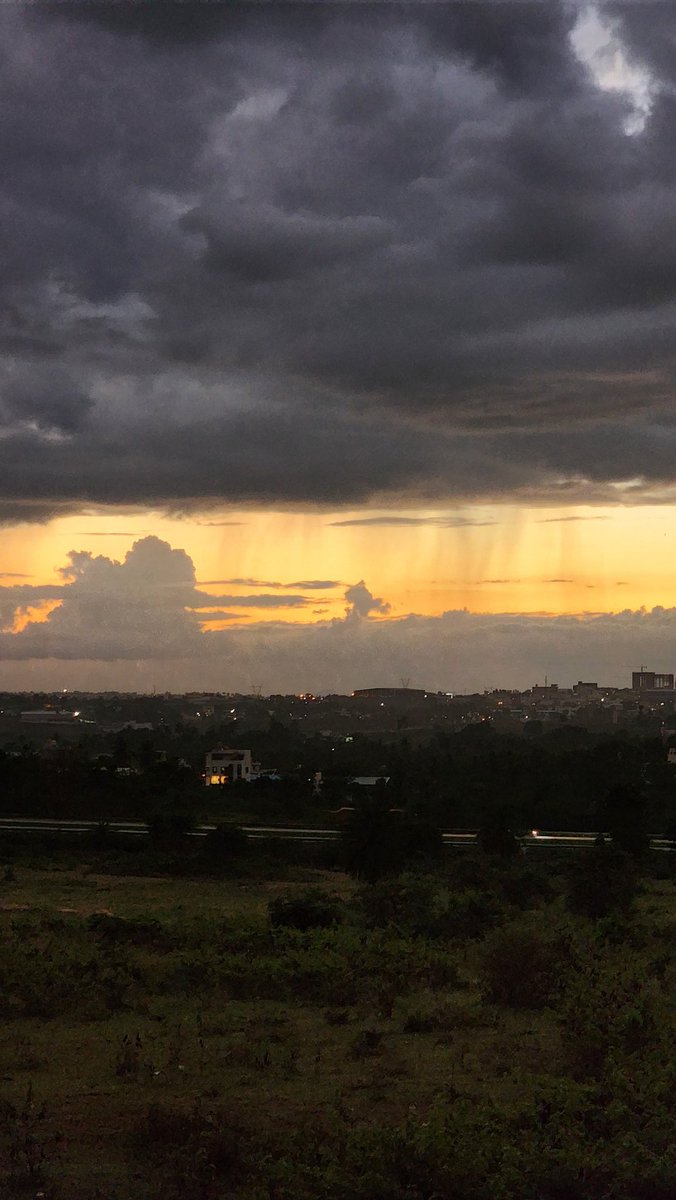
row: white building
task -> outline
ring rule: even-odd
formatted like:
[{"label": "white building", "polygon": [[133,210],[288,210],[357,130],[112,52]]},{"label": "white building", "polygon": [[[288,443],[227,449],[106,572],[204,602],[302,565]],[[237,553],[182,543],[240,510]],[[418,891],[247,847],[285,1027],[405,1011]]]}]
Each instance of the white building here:
[{"label": "white building", "polygon": [[253,767],[251,750],[238,750],[220,747],[207,754],[205,768],[205,782],[207,786],[225,784],[242,780],[249,781],[252,775]]}]

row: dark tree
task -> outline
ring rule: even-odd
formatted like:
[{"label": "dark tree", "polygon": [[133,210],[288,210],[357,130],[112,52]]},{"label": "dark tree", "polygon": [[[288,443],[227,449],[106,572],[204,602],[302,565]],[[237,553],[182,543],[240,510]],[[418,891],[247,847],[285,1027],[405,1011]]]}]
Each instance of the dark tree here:
[{"label": "dark tree", "polygon": [[392,809],[386,791],[383,787],[356,801],[354,808],[347,821],[343,835],[347,871],[359,878],[371,883],[390,875],[396,875],[413,862],[439,857],[443,844],[440,831],[431,824],[415,815]]},{"label": "dark tree", "polygon": [[602,805],[600,814],[603,827],[610,835],[614,847],[636,857],[640,857],[647,850],[649,843],[646,815],[646,807],[644,799],[638,788],[625,785],[618,785],[610,789]]},{"label": "dark tree", "polygon": [[629,912],[637,887],[634,865],[632,857],[606,842],[600,834],[592,849],[573,865],[568,878],[567,903],[571,911],[595,920],[617,913],[625,915]]}]

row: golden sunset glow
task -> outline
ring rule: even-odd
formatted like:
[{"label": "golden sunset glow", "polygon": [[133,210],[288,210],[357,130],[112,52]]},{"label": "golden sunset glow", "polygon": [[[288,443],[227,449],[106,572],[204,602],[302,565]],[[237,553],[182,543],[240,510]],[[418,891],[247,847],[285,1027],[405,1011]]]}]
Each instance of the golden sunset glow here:
[{"label": "golden sunset glow", "polygon": [[[5,584],[27,575],[34,584],[57,584],[69,552],[75,550],[122,560],[134,542],[151,534],[185,550],[194,562],[198,584],[209,594],[238,596],[278,593],[280,603],[273,608],[242,608],[229,619],[203,612],[204,628],[220,628],[234,621],[269,620],[309,624],[345,614],[344,588],[363,578],[373,593],[391,605],[390,618],[412,613],[437,615],[450,609],[466,608],[472,612],[577,613],[672,605],[674,597],[674,550],[676,546],[676,512],[662,505],[631,508],[528,509],[509,507],[419,510],[415,512],[327,512],[307,513],[230,510],[194,519],[177,519],[154,513],[67,517],[42,526],[10,528],[0,535]],[[44,620],[58,601],[21,610],[12,629],[16,632],[32,620]],[[283,584],[290,595],[306,596],[304,607],[285,606]],[[309,581],[325,581],[333,585],[311,591],[302,586]]]},{"label": "golden sunset glow", "polygon": [[53,611],[60,607],[61,601],[47,601],[34,605],[28,605],[19,607],[15,610],[12,622],[0,631],[3,633],[18,634],[25,630],[31,624],[40,624],[46,622]]}]

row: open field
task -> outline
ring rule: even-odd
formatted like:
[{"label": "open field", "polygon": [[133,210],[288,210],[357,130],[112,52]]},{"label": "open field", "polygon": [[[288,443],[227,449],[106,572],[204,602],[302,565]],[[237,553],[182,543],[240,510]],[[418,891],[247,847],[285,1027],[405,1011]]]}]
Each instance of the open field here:
[{"label": "open field", "polygon": [[[674,910],[672,881],[648,882],[630,914],[594,922],[568,914],[559,889],[529,887],[528,903],[498,897],[498,867],[481,891],[481,869],[461,904],[458,879],[412,879],[361,889],[344,875],[312,871],[293,882],[128,877],[97,874],[82,866],[47,871],[15,865],[0,884],[0,1175],[3,1197],[44,1195],[59,1200],[216,1200],[224,1196],[245,1200],[440,1200],[588,1200],[664,1200],[676,1190],[671,1117],[676,1090],[673,1059]],[[306,896],[307,886],[333,894],[338,923],[300,931],[289,917],[272,926],[267,906],[295,895],[317,917],[319,901]]]}]

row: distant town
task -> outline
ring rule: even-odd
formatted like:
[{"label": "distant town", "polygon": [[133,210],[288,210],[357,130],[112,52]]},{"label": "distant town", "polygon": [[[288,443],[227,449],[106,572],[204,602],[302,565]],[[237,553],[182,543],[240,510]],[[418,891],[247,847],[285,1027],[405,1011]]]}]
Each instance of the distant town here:
[{"label": "distant town", "polygon": [[240,731],[259,727],[262,719],[294,725],[307,734],[343,739],[356,733],[423,732],[439,728],[455,732],[474,722],[491,721],[501,730],[517,733],[532,721],[548,726],[570,722],[589,729],[640,726],[642,731],[676,730],[676,693],[674,674],[643,669],[632,672],[631,683],[623,688],[581,679],[568,688],[546,680],[526,690],[496,689],[467,694],[429,691],[411,686],[368,687],[355,690],[350,695],[302,693],[262,695],[258,688],[247,694],[220,692],[213,693],[153,694],[113,692],[0,693],[0,741],[55,731],[61,737],[133,732],[162,732],[186,726],[198,730],[222,722]]},{"label": "distant town", "polygon": [[169,764],[206,786],[245,782],[269,783],[300,776],[317,791],[330,776],[367,782],[390,776],[390,761],[401,756],[402,745],[420,752],[438,736],[454,736],[477,725],[517,739],[533,740],[560,730],[583,730],[595,738],[619,736],[660,739],[670,760],[676,761],[676,693],[673,674],[642,669],[633,672],[627,688],[608,687],[596,681],[579,680],[569,688],[547,681],[520,692],[504,688],[467,695],[428,691],[409,686],[359,688],[349,695],[281,694],[190,693],[186,694],[78,693],[0,693],[0,749],[5,756],[36,755],[48,762],[89,762],[122,776],[147,772],[151,764]]}]

